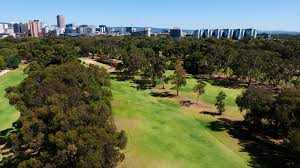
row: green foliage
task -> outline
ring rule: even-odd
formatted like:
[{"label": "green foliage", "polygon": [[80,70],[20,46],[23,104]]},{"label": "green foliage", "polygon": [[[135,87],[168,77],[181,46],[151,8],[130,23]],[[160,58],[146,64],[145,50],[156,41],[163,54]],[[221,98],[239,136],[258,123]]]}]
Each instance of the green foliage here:
[{"label": "green foliage", "polygon": [[175,70],[173,76],[170,78],[172,78],[172,82],[175,86],[177,94],[177,96],[179,95],[179,91],[182,86],[186,85],[186,73],[183,67],[182,68],[182,64],[180,60],[177,60],[175,67]]},{"label": "green foliage", "polygon": [[283,89],[282,91],[277,97],[275,104],[275,108],[276,118],[283,127],[292,129],[295,128],[300,128],[300,87],[295,87],[297,88],[293,88]]},{"label": "green foliage", "polygon": [[124,132],[117,132],[111,113],[111,96],[109,76],[104,69],[98,69],[98,67],[91,66],[87,68],[76,61],[60,65],[51,65],[43,69],[39,69],[31,72],[27,78],[17,87],[9,89],[7,95],[12,103],[16,105],[21,114],[19,121],[15,124],[18,130],[17,132],[10,135],[8,141],[14,156],[3,163],[8,167],[85,167],[88,165],[91,167],[115,167],[118,162],[124,159],[124,155],[119,151],[125,147],[127,140]]},{"label": "green foliage", "polygon": [[6,63],[3,57],[3,56],[0,55],[0,70],[2,70],[6,67]]},{"label": "green foliage", "polygon": [[224,102],[226,98],[226,94],[222,91],[221,91],[216,98],[216,102],[215,105],[217,109],[219,114],[222,115],[223,113],[224,111],[225,113],[225,102]]},{"label": "green foliage", "polygon": [[206,83],[202,81],[198,81],[197,85],[193,88],[194,92],[197,93],[198,97],[199,97],[203,94],[205,93],[205,89]]},{"label": "green foliage", "polygon": [[246,113],[245,120],[249,122],[252,126],[257,127],[261,126],[262,124],[261,122],[263,118],[264,119],[271,121],[273,116],[274,117],[272,109],[273,104],[275,100],[274,94],[270,91],[266,89],[262,88],[249,87],[241,96],[237,97],[236,102],[238,106],[239,106],[241,111],[246,110]]},{"label": "green foliage", "polygon": [[20,57],[15,55],[11,55],[11,56],[6,57],[5,63],[6,61],[6,66],[9,68],[15,69],[18,68],[18,67],[21,62],[21,61]]}]

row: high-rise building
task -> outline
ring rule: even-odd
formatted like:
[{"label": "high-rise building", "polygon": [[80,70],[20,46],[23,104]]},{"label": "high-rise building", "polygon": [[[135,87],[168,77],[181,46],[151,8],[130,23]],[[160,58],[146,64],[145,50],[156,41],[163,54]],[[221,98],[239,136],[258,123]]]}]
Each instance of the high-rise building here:
[{"label": "high-rise building", "polygon": [[235,29],[233,33],[233,39],[236,40],[240,40],[244,38],[244,30],[242,29]]},{"label": "high-rise building", "polygon": [[31,21],[31,19],[28,23],[28,25],[29,35],[33,37],[39,37],[41,30],[41,24],[39,20],[35,20]]},{"label": "high-rise building", "polygon": [[94,26],[84,25],[80,25],[78,28],[78,33],[81,35],[95,35],[96,28]]},{"label": "high-rise building", "polygon": [[203,37],[203,35],[204,31],[202,29],[197,29],[199,30],[195,30],[193,33],[193,37],[198,38],[198,39]]},{"label": "high-rise building", "polygon": [[28,32],[28,30],[26,24],[22,23],[15,23],[13,24],[14,32],[17,34],[24,34]]},{"label": "high-rise building", "polygon": [[221,37],[223,38],[230,39],[233,37],[233,30],[231,29],[223,29]]},{"label": "high-rise building", "polygon": [[125,34],[131,34],[136,32],[138,30],[134,27],[125,27]]},{"label": "high-rise building", "polygon": [[66,25],[65,22],[65,17],[62,15],[57,15],[57,27],[62,28],[60,29],[64,29]]},{"label": "high-rise building", "polygon": [[96,33],[103,35],[108,33],[108,29],[106,25],[99,25],[98,29],[97,27],[96,29]]},{"label": "high-rise building", "polygon": [[152,33],[151,32],[151,28],[149,27],[145,27],[144,30],[140,31],[137,31],[130,34],[133,36],[142,36],[151,37]]},{"label": "high-rise building", "polygon": [[174,29],[170,29],[169,35],[174,38],[182,38],[183,37],[183,33],[182,29],[178,28],[172,28]]},{"label": "high-rise building", "polygon": [[67,24],[65,29],[65,33],[68,34],[72,33],[76,33],[77,26],[75,24],[71,23],[72,24]]},{"label": "high-rise building", "polygon": [[212,37],[217,38],[217,39],[221,38],[222,32],[222,30],[220,29],[214,29],[212,32]]},{"label": "high-rise building", "polygon": [[257,35],[257,33],[256,29],[251,28],[249,29],[245,29],[244,33],[244,37],[247,38],[251,39],[251,38],[255,39]]},{"label": "high-rise building", "polygon": [[209,29],[205,29],[203,33],[203,38],[211,38],[212,37],[212,33],[213,31]]},{"label": "high-rise building", "polygon": [[145,36],[150,37],[151,37],[152,32],[151,34],[151,28],[150,27],[146,27],[144,31],[145,31]]},{"label": "high-rise building", "polygon": [[15,35],[14,31],[13,24],[9,23],[0,23],[0,37],[6,37],[11,36],[15,37]]}]

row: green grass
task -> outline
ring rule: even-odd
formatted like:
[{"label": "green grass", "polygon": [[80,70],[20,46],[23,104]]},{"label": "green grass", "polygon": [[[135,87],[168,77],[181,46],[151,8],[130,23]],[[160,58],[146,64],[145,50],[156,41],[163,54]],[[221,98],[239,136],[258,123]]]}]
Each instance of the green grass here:
[{"label": "green grass", "polygon": [[[214,105],[216,101],[216,96],[220,93],[218,92],[224,91],[227,96],[225,100],[225,105],[228,106],[236,106],[235,100],[237,96],[241,94],[243,90],[244,89],[235,89],[227,88],[216,86],[211,85],[210,83],[206,82],[205,92],[204,94],[200,96],[201,100],[209,104]],[[187,81],[187,85],[182,88],[181,91],[185,94],[192,95],[193,89],[197,83],[197,80],[192,78],[188,78]],[[196,96],[196,94],[193,95]]]},{"label": "green grass", "polygon": [[144,167],[217,167],[225,167],[238,168],[247,167],[247,154],[239,152],[240,148],[237,141],[231,138],[225,131],[221,132],[214,132],[207,127],[210,122],[215,120],[213,117],[186,114],[178,104],[173,101],[166,99],[155,98],[150,96],[148,91],[138,91],[132,87],[129,82],[120,82],[112,81],[112,87],[114,100],[113,105],[113,112],[116,118],[119,127],[125,129],[128,134],[129,142],[126,152],[127,159],[124,164],[128,167],[140,167],[142,162]]},{"label": "green grass", "polygon": [[[216,168],[222,167],[239,168],[247,167],[249,157],[247,153],[240,153],[241,148],[237,139],[232,138],[226,131],[212,131],[207,125],[216,119],[210,116],[200,115],[182,108],[174,100],[157,98],[150,96],[148,90],[144,91],[137,91],[130,82],[119,82],[112,80],[113,103],[113,112],[118,128],[124,129],[128,135],[128,145],[125,151],[126,158],[120,167],[131,167],[135,168],[143,167],[147,168],[158,167],[187,167],[191,168],[195,167]],[[9,128],[14,121],[20,116],[14,107],[10,106],[7,99],[4,96],[4,89],[10,86],[16,85],[22,81],[25,77],[21,68],[11,72],[0,78],[0,126],[1,130]],[[219,88],[207,85],[207,96],[203,95],[202,99],[209,103],[214,101],[211,97],[214,97],[217,93]],[[187,86],[183,88],[183,93],[193,98],[192,89],[195,83],[195,79],[189,79]],[[231,93],[231,90],[224,89],[233,97],[239,93]],[[228,104],[232,103],[229,97]]]},{"label": "green grass", "polygon": [[[227,88],[216,86],[211,85],[210,83],[206,82],[205,93],[199,97],[201,98],[200,99],[206,103],[211,104],[209,105],[214,105],[216,101],[216,96],[220,93],[218,92],[224,91],[227,96],[225,100],[225,104],[226,106],[235,107],[237,106],[235,102],[236,97],[242,93],[243,89],[235,89]],[[197,98],[197,96],[194,92],[193,94],[193,89],[196,85],[197,84],[197,80],[189,75],[187,77],[187,84],[180,89],[181,94],[182,94],[185,96],[195,99]],[[169,76],[173,74],[173,71],[168,71],[167,70],[166,75]],[[167,85],[170,86],[170,85],[171,84]]]},{"label": "green grass", "polygon": [[25,77],[23,70],[25,66],[23,64],[21,67],[15,70],[9,72],[3,76],[0,77],[0,131],[7,130],[5,129],[11,128],[13,122],[15,122],[19,117],[19,113],[14,107],[10,105],[8,100],[5,96],[5,89],[11,86],[14,86],[20,83]]}]

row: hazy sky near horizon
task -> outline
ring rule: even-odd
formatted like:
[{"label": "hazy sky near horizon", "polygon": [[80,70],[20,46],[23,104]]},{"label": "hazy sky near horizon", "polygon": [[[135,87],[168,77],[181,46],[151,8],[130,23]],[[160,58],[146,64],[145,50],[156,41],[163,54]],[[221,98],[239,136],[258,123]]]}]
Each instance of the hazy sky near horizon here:
[{"label": "hazy sky near horizon", "polygon": [[13,0],[0,2],[0,22],[13,22],[26,21],[30,19],[38,19],[48,24],[56,24],[56,15],[61,14],[66,16],[67,23],[86,24],[91,24],[95,25],[104,24],[112,26],[132,26],[173,27],[180,27],[189,29],[202,28],[234,28],[239,27],[243,28],[252,27],[262,30],[279,30],[300,31],[300,0]]}]

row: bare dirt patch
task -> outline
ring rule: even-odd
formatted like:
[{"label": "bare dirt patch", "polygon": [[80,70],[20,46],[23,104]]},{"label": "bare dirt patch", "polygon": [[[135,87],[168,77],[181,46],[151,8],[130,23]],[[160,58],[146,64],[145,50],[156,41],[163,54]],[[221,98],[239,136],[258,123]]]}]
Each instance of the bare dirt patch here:
[{"label": "bare dirt patch", "polygon": [[4,70],[0,71],[0,77],[4,75],[10,71],[11,70]]}]

